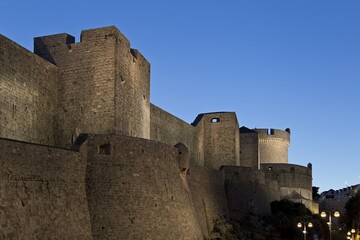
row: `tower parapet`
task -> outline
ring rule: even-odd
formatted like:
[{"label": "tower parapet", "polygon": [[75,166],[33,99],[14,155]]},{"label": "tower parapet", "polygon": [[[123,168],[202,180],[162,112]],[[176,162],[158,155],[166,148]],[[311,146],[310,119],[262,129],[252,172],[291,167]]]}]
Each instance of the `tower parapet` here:
[{"label": "tower parapet", "polygon": [[198,138],[203,142],[204,156],[204,166],[218,170],[223,165],[227,165],[240,166],[240,149],[239,126],[235,112],[215,112],[213,113],[207,113],[198,115],[194,122],[191,124],[201,129],[202,135]]},{"label": "tower parapet", "polygon": [[67,33],[35,38],[34,45],[34,52],[38,55],[59,67],[58,101],[59,100],[57,135],[58,139],[58,145],[68,147],[81,132],[88,132],[100,134],[112,133],[149,139],[150,135],[150,65],[144,57],[136,50],[130,48],[130,42],[115,26],[81,31],[81,42],[75,44],[75,38]]},{"label": "tower parapet", "polygon": [[288,148],[290,144],[290,130],[288,127],[285,131],[276,129],[254,129],[252,130],[258,133],[259,145],[259,153],[260,163],[288,163]]}]

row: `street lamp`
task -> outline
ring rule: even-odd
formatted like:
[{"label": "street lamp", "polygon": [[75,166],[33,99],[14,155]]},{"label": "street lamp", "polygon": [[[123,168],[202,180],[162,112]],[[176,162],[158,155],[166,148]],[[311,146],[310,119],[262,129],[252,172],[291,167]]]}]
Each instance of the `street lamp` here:
[{"label": "street lamp", "polygon": [[356,232],[355,229],[351,229],[351,231],[348,231],[347,234],[348,235],[347,238],[348,239],[354,240],[354,233]]},{"label": "street lamp", "polygon": [[327,217],[327,214],[328,212],[329,220],[327,223],[329,227],[330,239],[331,240],[332,240],[332,214],[333,212],[333,216],[337,218],[338,216],[339,218],[340,214],[338,211],[326,211],[326,210],[321,212],[320,216],[324,218],[325,217]]},{"label": "street lamp", "polygon": [[302,228],[303,226],[303,231],[302,231],[304,235],[304,240],[306,240],[307,228],[308,226],[309,228],[313,227],[313,225],[311,222],[305,223],[301,223],[300,221],[297,225],[298,228]]}]

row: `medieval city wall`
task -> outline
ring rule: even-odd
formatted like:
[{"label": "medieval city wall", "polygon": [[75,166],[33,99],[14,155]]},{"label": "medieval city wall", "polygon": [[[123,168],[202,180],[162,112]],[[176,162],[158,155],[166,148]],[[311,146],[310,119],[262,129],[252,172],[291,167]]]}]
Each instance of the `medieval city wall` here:
[{"label": "medieval city wall", "polygon": [[98,41],[92,38],[88,39],[86,35],[82,37],[82,41],[75,44],[75,38],[67,34],[58,34],[49,36],[35,38],[34,45],[34,52],[59,67],[59,78],[58,97],[59,105],[57,110],[58,122],[57,130],[58,132],[58,146],[69,147],[81,132],[104,133],[110,133],[114,131],[114,114],[115,110],[114,103],[115,95],[114,90],[115,82],[115,57],[114,53],[115,47],[115,39],[109,38]]},{"label": "medieval city wall", "polygon": [[199,139],[203,140],[204,158],[204,167],[211,168],[217,170],[223,165],[240,166],[240,142],[239,127],[236,115],[234,112],[218,112],[216,113],[199,114],[192,125],[196,126],[200,131]]},{"label": "medieval city wall", "polygon": [[75,38],[67,34],[60,34],[35,38],[34,47],[35,53],[59,67],[59,105],[57,114],[59,119],[57,128],[58,134],[58,146],[64,146],[69,147],[81,132],[88,132],[101,134],[108,133],[113,133],[144,138],[150,138],[150,65],[138,51],[130,48],[130,43],[122,33],[115,27],[100,28],[82,31],[80,42],[75,43]]},{"label": "medieval city wall", "polygon": [[215,220],[221,217],[225,216],[225,217],[229,216],[224,184],[225,180],[225,176],[223,171],[219,171],[202,167],[194,166],[189,169],[188,180],[192,195],[192,198],[204,237],[208,237],[213,229]]},{"label": "medieval city wall", "polygon": [[[175,239],[201,239],[209,235],[217,218],[227,216],[238,219],[247,214],[270,214],[270,202],[282,198],[304,201],[307,206],[311,206],[311,166],[305,167],[287,164],[288,147],[290,142],[290,130],[255,129],[245,135],[240,131],[236,114],[232,112],[221,112],[200,114],[191,125],[155,106],[150,104],[150,65],[140,52],[130,48],[130,42],[115,26],[82,31],[80,42],[75,42],[75,38],[67,34],[60,34],[36,38],[34,45],[36,55],[22,48],[5,37],[0,36],[0,137],[43,144],[39,145],[5,139],[0,139],[0,233],[0,238],[19,239],[114,239],[120,236],[124,239],[166,239],[170,236]],[[75,151],[43,146],[45,145],[70,148]]]},{"label": "medieval city wall", "polygon": [[181,174],[178,164],[178,153],[174,147],[157,142],[143,139],[116,135],[90,135],[85,146],[80,148],[80,152],[86,152],[88,163],[86,178],[87,184],[87,195],[91,217],[93,239],[116,239],[119,235],[123,239],[166,239],[170,236],[174,239],[203,239],[193,202],[191,200],[191,193],[187,185],[187,178]]},{"label": "medieval city wall", "polygon": [[14,139],[29,142],[54,145],[55,137],[55,133],[54,128],[56,124],[57,96],[57,67],[23,48],[0,34],[0,137]]},{"label": "medieval city wall", "polygon": [[242,127],[239,129],[240,133],[240,165],[244,167],[250,167],[258,169],[260,169],[259,152],[259,140],[258,133],[245,127]]},{"label": "medieval city wall", "polygon": [[85,189],[85,182],[86,162],[82,160],[78,152],[15,141],[6,139],[0,139],[0,239],[92,239],[90,223],[90,219]]},{"label": "medieval city wall", "polygon": [[222,169],[225,173],[225,188],[229,212],[231,218],[238,220],[249,214],[266,215],[271,214],[270,202],[277,200],[280,200],[280,196],[278,182],[275,180],[267,179],[263,171],[253,168],[234,166],[223,166]]},{"label": "medieval city wall", "polygon": [[160,108],[152,104],[151,105],[151,133],[150,138],[152,140],[168,144],[173,146],[178,143],[182,143],[186,145],[189,149],[190,155],[190,164],[193,165],[203,166],[203,158],[202,139],[199,138],[199,129],[174,116]]},{"label": "medieval city wall", "polygon": [[290,143],[290,130],[288,129],[284,131],[276,129],[251,129],[254,131],[258,132],[259,140],[259,149],[260,163],[288,163],[288,150]]},{"label": "medieval city wall", "polygon": [[113,36],[116,38],[115,67],[115,115],[116,119],[115,126],[115,133],[130,136],[150,139],[150,64],[140,52],[135,49],[131,49],[129,43],[121,33],[115,27],[111,27],[102,34],[106,36],[108,30],[111,30],[117,33]]},{"label": "medieval city wall", "polygon": [[261,170],[265,172],[266,178],[278,181],[280,191],[282,198],[288,199],[304,203],[306,207],[315,213],[318,211],[317,206],[314,205],[312,199],[312,168],[310,163],[307,167],[291,164],[261,164]]}]

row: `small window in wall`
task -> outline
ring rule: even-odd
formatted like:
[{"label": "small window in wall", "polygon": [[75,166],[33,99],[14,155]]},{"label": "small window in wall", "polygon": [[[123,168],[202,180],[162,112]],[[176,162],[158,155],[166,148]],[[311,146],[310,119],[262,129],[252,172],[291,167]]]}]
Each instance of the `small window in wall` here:
[{"label": "small window in wall", "polygon": [[220,122],[220,118],[212,118],[211,120],[211,124],[212,123]]},{"label": "small window in wall", "polygon": [[272,171],[272,167],[270,167],[272,166],[268,167],[268,171]]},{"label": "small window in wall", "polygon": [[101,155],[110,155],[111,151],[111,146],[108,142],[107,144],[100,145],[98,148],[98,154]]}]

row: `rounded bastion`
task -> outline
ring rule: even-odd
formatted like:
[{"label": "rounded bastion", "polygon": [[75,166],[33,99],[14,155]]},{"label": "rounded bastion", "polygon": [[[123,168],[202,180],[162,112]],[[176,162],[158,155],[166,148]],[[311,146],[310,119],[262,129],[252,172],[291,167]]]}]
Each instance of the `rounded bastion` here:
[{"label": "rounded bastion", "polygon": [[93,235],[94,239],[166,239],[170,236],[174,239],[203,239],[201,231],[193,204],[189,201],[189,197],[180,176],[181,172],[179,168],[178,149],[169,145],[149,140],[131,137],[115,135],[89,135],[87,142],[81,148],[81,152],[87,155],[88,163],[86,177],[87,189],[86,189]]},{"label": "rounded bastion", "polygon": [[258,133],[259,143],[259,155],[261,164],[266,163],[288,163],[288,150],[290,143],[290,129],[286,129],[285,131],[276,129],[252,129]]}]

